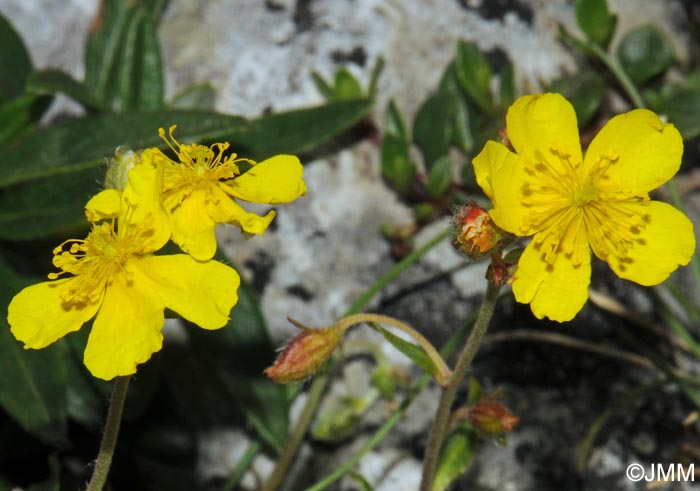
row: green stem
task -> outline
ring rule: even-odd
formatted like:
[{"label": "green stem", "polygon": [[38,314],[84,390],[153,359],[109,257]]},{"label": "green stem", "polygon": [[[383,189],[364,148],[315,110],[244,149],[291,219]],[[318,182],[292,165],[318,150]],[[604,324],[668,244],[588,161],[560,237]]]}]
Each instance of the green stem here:
[{"label": "green stem", "polygon": [[440,451],[447,429],[452,406],[459,386],[479,348],[492,316],[500,288],[493,283],[489,282],[485,296],[473,328],[467,341],[456,363],[454,370],[447,387],[443,390],[426,448],[424,459],[423,471],[420,491],[431,491]]},{"label": "green stem", "polygon": [[617,79],[623,88],[627,93],[631,99],[634,105],[638,108],[645,108],[646,105],[641,95],[632,81],[622,68],[605,50],[595,43],[586,43],[586,47],[599,59],[605,64],[610,71]]},{"label": "green stem", "polygon": [[[261,491],[276,491],[281,484],[295,458],[302,441],[312,421],[314,415],[320,404],[322,396],[330,380],[329,369],[314,378],[309,391],[309,396],[301,415],[292,433],[286,443],[272,473],[264,485]],[[382,276],[348,308],[343,317],[357,313],[362,310],[373,297],[402,272],[415,262],[427,252],[445,239],[450,236],[451,231],[447,229],[422,246],[405,257]]]},{"label": "green stem", "polygon": [[116,378],[106,420],[105,427],[98,455],[91,479],[87,487],[86,491],[102,491],[108,475],[116,445],[124,404],[131,376],[122,376]]}]

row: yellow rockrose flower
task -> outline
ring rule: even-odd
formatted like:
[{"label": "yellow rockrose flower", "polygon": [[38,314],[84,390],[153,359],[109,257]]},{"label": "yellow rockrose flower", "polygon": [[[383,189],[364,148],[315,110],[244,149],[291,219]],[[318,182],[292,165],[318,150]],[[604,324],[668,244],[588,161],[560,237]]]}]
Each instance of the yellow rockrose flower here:
[{"label": "yellow rockrose flower", "polygon": [[489,141],[473,162],[478,183],[494,204],[490,214],[497,225],[515,235],[534,237],[522,254],[512,281],[513,292],[518,302],[529,303],[534,314],[539,318],[547,317],[560,322],[572,319],[586,303],[591,272],[590,251],[609,264],[618,276],[646,286],[661,283],[680,265],[686,265],[695,251],[695,236],[692,222],[682,213],[667,203],[650,200],[649,192],[669,180],[679,169],[683,150],[682,137],[673,125],[664,122],[652,111],[639,109],[614,117],[597,134],[583,158],[574,108],[561,95],[548,93],[521,97],[509,108],[506,119],[507,135],[515,153],[500,143]]},{"label": "yellow rockrose flower", "polygon": [[[277,155],[259,163],[243,158],[239,158],[234,154],[224,157],[224,153],[229,147],[229,143],[217,143],[209,147],[197,144],[181,144],[173,137],[174,125],[169,130],[169,140],[161,127],[159,134],[177,156],[179,162],[175,162],[160,152],[165,167],[163,196],[165,207],[172,215],[172,239],[183,250],[199,260],[211,259],[216,251],[215,227],[219,222],[238,226],[248,234],[263,234],[275,215],[274,209],[263,216],[247,211],[236,202],[235,198],[251,202],[270,204],[288,203],[305,194],[307,189],[302,178],[303,168],[298,158],[291,155]],[[242,174],[238,165],[241,161],[253,167]]]},{"label": "yellow rockrose flower", "polygon": [[159,249],[170,239],[170,220],[161,203],[162,169],[153,162],[152,153],[145,151],[141,160],[128,174],[128,183],[123,192],[112,189],[104,190],[86,204],[86,215],[92,223],[92,230],[84,240],[68,240],[54,250],[53,264],[62,271],[49,274],[49,281],[27,287],[14,297],[8,308],[8,319],[13,335],[28,348],[39,349],[78,329],[91,318],[95,317],[84,355],[84,363],[93,375],[106,380],[134,373],[137,365],[146,361],[162,347],[164,316],[164,309],[171,309],[186,319],[206,329],[222,328],[229,319],[228,314],[237,300],[237,290],[240,280],[235,270],[216,261],[200,262],[185,254],[158,256],[151,254]]}]

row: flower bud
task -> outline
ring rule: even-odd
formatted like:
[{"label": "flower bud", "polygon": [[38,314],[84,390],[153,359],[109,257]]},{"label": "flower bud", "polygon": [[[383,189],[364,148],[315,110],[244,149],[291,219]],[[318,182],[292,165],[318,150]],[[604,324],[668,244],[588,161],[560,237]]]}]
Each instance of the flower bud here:
[{"label": "flower bud", "polygon": [[504,232],[494,223],[486,210],[480,207],[473,201],[464,206],[459,208],[455,211],[453,220],[454,230],[454,238],[452,242],[453,246],[462,254],[475,259],[481,258],[500,244],[504,236]]},{"label": "flower bud", "polygon": [[105,179],[105,189],[115,189],[122,192],[125,189],[128,182],[128,177],[129,171],[140,161],[140,153],[136,152],[125,146],[120,146],[116,148],[114,156],[109,161]]},{"label": "flower bud", "polygon": [[289,341],[273,365],[264,370],[265,374],[277,383],[290,383],[302,380],[314,374],[319,367],[325,363],[339,343],[345,330],[334,326],[318,329],[311,329],[295,322],[291,323],[303,330]]},{"label": "flower bud", "polygon": [[468,415],[468,420],[475,429],[484,435],[489,437],[498,438],[512,431],[519,421],[519,417],[514,415],[504,406],[492,397],[485,397],[470,408]]}]

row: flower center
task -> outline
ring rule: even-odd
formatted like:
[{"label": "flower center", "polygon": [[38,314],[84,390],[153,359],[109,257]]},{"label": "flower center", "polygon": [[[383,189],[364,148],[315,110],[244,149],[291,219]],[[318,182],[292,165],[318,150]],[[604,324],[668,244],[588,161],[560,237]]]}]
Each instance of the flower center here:
[{"label": "flower center", "polygon": [[588,203],[597,199],[599,195],[599,191],[597,187],[592,183],[588,183],[574,190],[573,198],[572,200],[574,205],[578,207],[585,207]]}]

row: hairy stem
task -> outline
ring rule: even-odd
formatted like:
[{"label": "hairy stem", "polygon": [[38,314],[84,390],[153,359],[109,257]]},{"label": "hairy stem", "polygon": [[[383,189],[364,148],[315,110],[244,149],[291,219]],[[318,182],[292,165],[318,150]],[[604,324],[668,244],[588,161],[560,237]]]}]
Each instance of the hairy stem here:
[{"label": "hairy stem", "polygon": [[115,379],[113,390],[101,443],[92,476],[87,487],[87,491],[102,491],[108,475],[116,445],[125,400],[131,376],[122,376]]},{"label": "hairy stem", "polygon": [[434,476],[440,452],[448,426],[451,410],[458,388],[479,348],[492,316],[500,288],[489,281],[485,296],[473,328],[467,341],[456,363],[455,368],[447,386],[442,393],[426,448],[423,469],[420,491],[431,491]]}]

